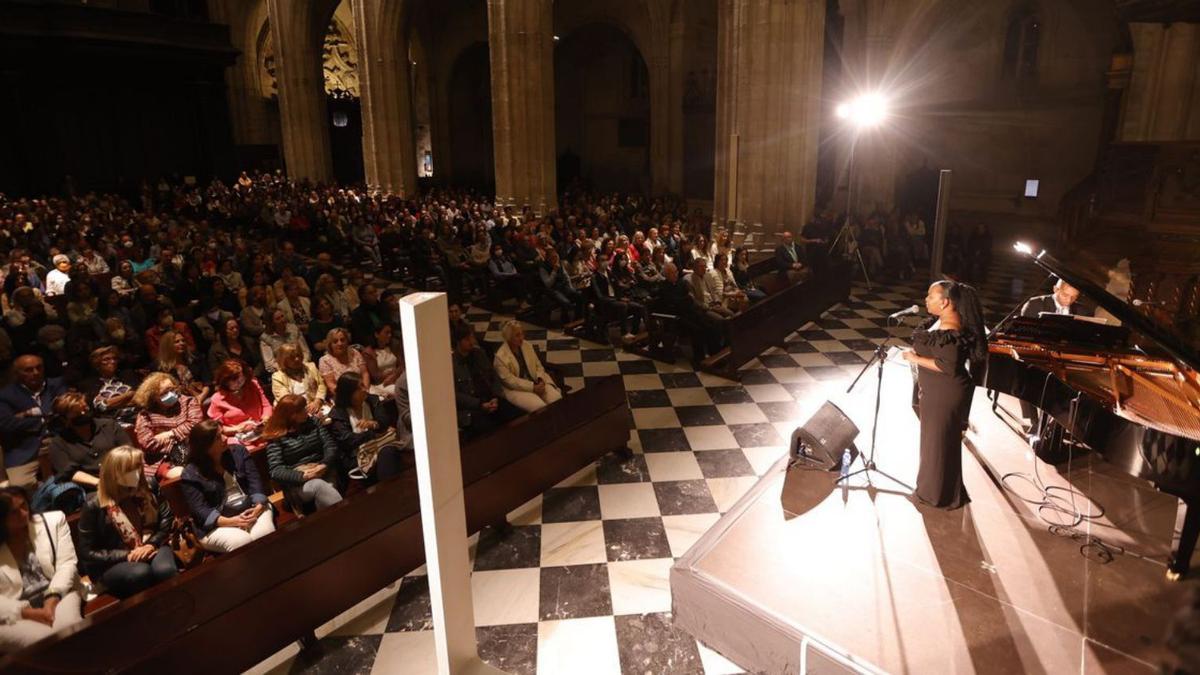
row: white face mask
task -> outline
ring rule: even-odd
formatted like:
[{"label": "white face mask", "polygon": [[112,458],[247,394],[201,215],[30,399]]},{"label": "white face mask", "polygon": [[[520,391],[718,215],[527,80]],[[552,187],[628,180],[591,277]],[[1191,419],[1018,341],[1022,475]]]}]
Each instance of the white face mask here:
[{"label": "white face mask", "polygon": [[136,488],[140,484],[141,472],[136,470],[118,476],[117,481],[121,487],[130,488]]}]

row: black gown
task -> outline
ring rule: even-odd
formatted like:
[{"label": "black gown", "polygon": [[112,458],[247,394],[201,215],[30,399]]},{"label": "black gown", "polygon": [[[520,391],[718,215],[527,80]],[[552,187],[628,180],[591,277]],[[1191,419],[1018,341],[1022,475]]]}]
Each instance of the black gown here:
[{"label": "black gown", "polygon": [[915,494],[921,501],[940,508],[953,509],[965,505],[969,500],[962,478],[962,431],[967,420],[973,385],[965,367],[970,353],[970,338],[957,331],[919,329],[913,332],[912,343],[916,355],[934,359],[941,370],[937,371],[922,367],[917,368],[920,396],[920,462]]}]

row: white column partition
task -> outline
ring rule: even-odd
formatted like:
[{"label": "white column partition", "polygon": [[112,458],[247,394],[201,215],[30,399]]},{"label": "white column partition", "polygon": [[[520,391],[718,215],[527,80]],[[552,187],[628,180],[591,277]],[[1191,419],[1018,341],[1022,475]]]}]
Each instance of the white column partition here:
[{"label": "white column partition", "polygon": [[468,673],[501,673],[480,660],[477,654],[471,586],[461,462],[454,395],[447,304],[444,293],[415,293],[400,299],[400,308],[422,522],[439,675],[458,675]]}]

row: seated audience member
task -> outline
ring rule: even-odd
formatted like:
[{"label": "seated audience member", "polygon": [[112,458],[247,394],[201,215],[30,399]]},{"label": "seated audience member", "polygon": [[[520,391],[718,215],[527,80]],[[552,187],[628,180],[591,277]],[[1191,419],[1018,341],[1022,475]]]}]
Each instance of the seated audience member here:
[{"label": "seated audience member", "polygon": [[708,353],[714,353],[719,350],[721,340],[718,325],[719,318],[705,311],[696,301],[689,285],[680,275],[678,266],[669,262],[664,268],[664,280],[658,287],[652,306],[654,311],[678,317],[683,333],[689,336],[692,349],[692,364],[696,368]]},{"label": "seated audience member", "polygon": [[782,243],[776,248],[775,253],[776,268],[779,274],[786,276],[788,280],[793,282],[802,278],[805,267],[803,262],[804,254],[794,241],[793,233],[785,230],[782,234]]},{"label": "seated audience member", "polygon": [[[359,448],[364,444],[377,439],[392,429],[383,410],[379,398],[369,393],[360,376],[353,372],[346,372],[339,377],[334,399],[334,405],[329,415],[329,432],[337,445],[344,475],[358,466],[357,455]],[[411,438],[406,435],[396,443],[381,447],[373,472],[368,475],[369,479],[382,480],[398,474],[406,465],[401,443],[405,441],[411,450]]]},{"label": "seated audience member", "polygon": [[208,397],[211,389],[196,375],[199,371],[198,359],[194,351],[190,348],[183,335],[169,331],[163,334],[154,368],[158,372],[168,374],[175,378],[180,387],[181,391],[202,401]]},{"label": "seated audience member", "polygon": [[228,321],[236,321],[234,314],[220,307],[211,298],[200,301],[202,305],[208,304],[199,310],[199,316],[192,321],[199,339],[198,349],[209,349],[218,342],[219,336]]},{"label": "seated audience member", "polygon": [[562,395],[545,370],[532,345],[525,341],[523,328],[519,322],[510,319],[502,328],[503,343],[498,349],[493,361],[495,370],[503,386],[505,400],[526,412],[532,412],[561,399]]},{"label": "seated audience member", "polygon": [[181,392],[179,385],[173,377],[164,373],[152,373],[141,383],[132,401],[140,409],[135,419],[134,432],[138,444],[145,452],[147,477],[172,478],[179,476],[187,456],[186,441],[192,429],[204,416],[198,400]]},{"label": "seated audience member", "polygon": [[94,417],[84,395],[77,392],[67,392],[54,400],[53,410],[58,422],[55,426],[57,430],[49,439],[49,455],[56,479],[60,482],[74,482],[90,493],[98,485],[100,464],[104,455],[115,447],[131,444],[130,435],[112,418]]},{"label": "seated audience member", "polygon": [[92,368],[92,374],[80,383],[80,387],[97,416],[112,418],[123,424],[131,424],[137,412],[131,401],[141,379],[133,371],[120,369],[121,356],[120,349],[114,346],[106,346],[94,349],[89,358]]},{"label": "seated audience member", "polygon": [[221,331],[217,333],[216,338],[208,352],[208,372],[215,373],[222,363],[230,359],[238,360],[247,364],[256,375],[264,372],[261,359],[261,353],[252,337],[242,334],[241,328],[237,320],[231,318],[224,323]]},{"label": "seated audience member", "polygon": [[13,653],[82,620],[83,594],[77,567],[76,551],[65,514],[57,511],[31,515],[29,498],[23,487],[0,488],[0,653]]},{"label": "seated audience member", "polygon": [[182,335],[190,350],[194,352],[196,347],[196,342],[189,327],[183,322],[175,321],[173,311],[168,307],[163,307],[157,310],[156,322],[144,332],[144,341],[147,353],[153,355],[160,353],[160,341],[167,332]]},{"label": "seated audience member", "polygon": [[312,307],[311,300],[307,297],[302,296],[298,278],[294,278],[284,285],[284,298],[276,305],[279,309],[283,310],[288,322],[297,326],[301,333],[306,333],[312,316]]},{"label": "seated audience member", "polygon": [[322,356],[326,350],[326,339],[331,330],[344,327],[344,322],[334,311],[333,306],[327,297],[318,297],[315,302],[314,315],[308,326],[306,338],[314,353]]},{"label": "seated audience member", "polygon": [[42,357],[26,354],[16,358],[13,364],[15,381],[0,390],[0,444],[4,452],[4,462],[10,484],[32,488],[37,482],[38,463],[37,458],[40,445],[47,432],[46,420],[51,410],[55,399],[67,390],[61,379],[46,377]]},{"label": "seated audience member", "polygon": [[315,313],[317,309],[317,304],[319,300],[323,299],[329,302],[333,315],[342,321],[348,320],[351,313],[351,306],[347,294],[339,287],[334,275],[329,273],[325,273],[317,277],[313,296],[311,303]]},{"label": "seated audience member", "polygon": [[395,333],[393,325],[389,323],[381,326],[375,331],[373,344],[362,352],[370,378],[370,394],[386,400],[391,398],[395,382],[404,371],[400,362],[400,358],[393,348],[394,337]]},{"label": "seated audience member", "polygon": [[501,293],[509,297],[520,299],[525,297],[524,281],[517,269],[506,253],[501,245],[494,245],[492,257],[488,264],[489,273],[494,284]]},{"label": "seated audience member", "polygon": [[381,306],[379,288],[370,282],[361,285],[358,292],[359,304],[351,311],[350,320],[350,328],[354,343],[369,344],[376,329],[385,322],[386,309]]},{"label": "seated audience member", "polygon": [[83,570],[93,581],[99,581],[106,591],[122,599],[129,597],[176,575],[178,571],[174,554],[167,542],[173,517],[167,500],[158,498],[147,481],[142,451],[129,446],[121,446],[110,451],[102,460],[98,488],[85,504],[78,525],[78,551]]},{"label": "seated audience member", "polygon": [[189,459],[181,477],[181,488],[202,546],[206,550],[219,553],[232,551],[275,531],[274,515],[264,488],[264,483],[249,452],[242,445],[228,444],[219,423],[214,420],[204,420],[195,426],[189,436]]},{"label": "seated audience member", "polygon": [[607,320],[619,321],[626,340],[632,340],[639,329],[644,310],[641,305],[622,299],[618,292],[617,286],[609,273],[609,262],[607,258],[598,258],[596,270],[592,277],[591,286],[593,293],[593,300],[601,313]]},{"label": "seated audience member", "polygon": [[254,378],[253,373],[246,364],[235,359],[229,359],[220,366],[214,376],[215,393],[208,403],[207,416],[219,423],[226,438],[239,438],[244,443],[250,443],[250,437],[256,438],[263,422],[271,415],[272,407],[262,388]]},{"label": "seated audience member", "polygon": [[241,326],[249,337],[256,339],[266,330],[266,325],[270,318],[270,313],[273,308],[269,303],[267,289],[263,286],[255,286],[248,289],[248,302],[239,316]]},{"label": "seated audience member", "polygon": [[520,414],[505,397],[504,388],[485,352],[478,346],[474,330],[466,323],[459,323],[451,326],[451,336],[454,347],[453,358],[453,372],[459,429],[465,437],[474,437],[487,433]]},{"label": "seated audience member", "polygon": [[268,373],[274,373],[279,369],[275,353],[284,344],[295,344],[300,348],[306,360],[311,359],[306,342],[304,341],[295,325],[288,323],[282,310],[275,308],[269,316],[268,327],[259,338],[260,348],[264,367]]},{"label": "seated audience member", "polygon": [[335,391],[337,378],[347,371],[357,372],[369,386],[371,380],[367,368],[365,359],[359,351],[350,345],[350,332],[344,329],[333,329],[327,336],[326,341],[327,353],[319,359],[318,368],[325,381],[327,391]]},{"label": "seated audience member", "polygon": [[725,305],[723,296],[719,295],[716,278],[708,274],[707,265],[707,260],[703,258],[696,258],[693,263],[693,271],[689,281],[693,295],[698,305],[704,308],[709,313],[719,318],[728,318],[734,315]]},{"label": "seated audience member", "polygon": [[555,249],[551,248],[546,251],[546,256],[538,271],[539,278],[548,296],[560,310],[563,323],[569,323],[572,318],[581,314],[582,296],[572,285],[570,275]]},{"label": "seated audience member", "polygon": [[320,414],[325,404],[327,392],[324,378],[319,373],[315,364],[305,360],[299,347],[293,344],[282,345],[277,354],[279,369],[271,377],[272,392],[276,401],[290,394],[305,398],[307,411],[312,415]]},{"label": "seated audience member", "polygon": [[283,487],[288,497],[297,507],[311,503],[319,510],[341,501],[341,495],[333,484],[337,481],[338,448],[328,430],[308,414],[305,398],[290,394],[279,399],[264,429],[263,438],[267,443],[267,453],[270,477]]},{"label": "seated audience member", "polygon": [[64,295],[67,284],[70,282],[71,262],[69,257],[62,254],[54,256],[52,260],[54,267],[46,276],[45,287],[45,297],[51,297]]},{"label": "seated audience member", "polygon": [[752,299],[751,292],[755,300],[766,296],[755,290],[745,290],[741,289],[729,268],[728,255],[719,253],[714,259],[714,268],[707,273],[712,278],[716,296],[722,298],[724,306],[733,313],[745,311]]}]

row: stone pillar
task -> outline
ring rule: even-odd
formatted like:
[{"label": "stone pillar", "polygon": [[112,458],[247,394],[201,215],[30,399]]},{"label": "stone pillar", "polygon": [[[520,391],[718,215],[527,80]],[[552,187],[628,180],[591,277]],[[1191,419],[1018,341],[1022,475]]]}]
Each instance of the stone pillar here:
[{"label": "stone pillar", "polygon": [[683,189],[683,115],[682,104],[684,81],[684,63],[682,10],[676,9],[673,17],[671,3],[665,0],[649,0],[646,4],[649,16],[651,40],[647,57],[650,89],[650,151],[651,189],[654,194],[670,193],[681,194]]},{"label": "stone pillar", "polygon": [[270,107],[258,84],[257,41],[262,17],[253,11],[256,5],[242,0],[209,0],[210,19],[215,22],[229,26],[231,42],[241,53],[236,63],[226,70],[226,82],[234,142],[238,145],[265,145],[279,142],[272,132]]},{"label": "stone pillar", "polygon": [[417,179],[407,35],[403,29],[403,3],[399,0],[352,0],[352,11],[360,53],[359,72],[363,133],[363,155],[366,184],[406,197],[417,193]]},{"label": "stone pillar", "polygon": [[736,219],[773,228],[781,225],[796,230],[810,218],[814,206],[821,109],[822,59],[825,3],[821,0],[718,0],[717,154],[715,176],[714,211],[718,220]]},{"label": "stone pillar", "polygon": [[496,192],[497,202],[518,207],[529,204],[540,214],[557,207],[553,56],[553,0],[488,0],[488,24],[492,94]]},{"label": "stone pillar", "polygon": [[323,56],[324,35],[336,3],[325,0],[298,2],[294,0],[266,0],[277,63],[276,73],[280,114],[280,126],[286,172],[290,177],[325,181],[332,180],[332,160],[327,119],[328,113],[324,89]]},{"label": "stone pillar", "polygon": [[1122,141],[1176,141],[1200,139],[1200,24],[1179,22],[1171,24],[1130,23],[1134,47],[1132,76],[1126,92],[1120,134]]}]

